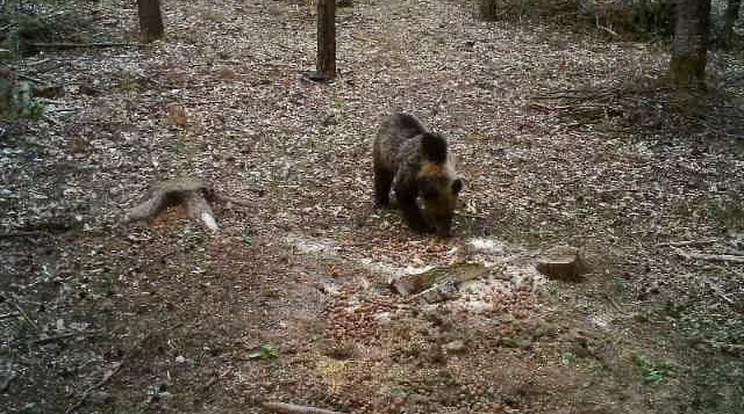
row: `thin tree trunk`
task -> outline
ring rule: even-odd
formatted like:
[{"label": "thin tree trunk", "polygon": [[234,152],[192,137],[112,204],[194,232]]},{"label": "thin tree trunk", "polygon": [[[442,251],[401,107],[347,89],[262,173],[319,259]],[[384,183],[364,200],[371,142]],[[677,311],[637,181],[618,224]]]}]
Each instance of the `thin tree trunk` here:
[{"label": "thin tree trunk", "polygon": [[335,78],[336,72],[336,31],[335,24],[336,0],[318,0],[317,6],[318,44],[318,50],[317,71],[325,79],[331,79]]},{"label": "thin tree trunk", "polygon": [[704,84],[708,42],[709,17],[711,4],[710,0],[676,0],[676,14],[675,31],[671,49],[672,55],[670,63],[670,74],[672,82],[678,87],[700,86]]},{"label": "thin tree trunk", "polygon": [[728,0],[727,8],[724,14],[723,20],[722,39],[724,43],[729,44],[733,33],[733,27],[739,16],[741,0]]},{"label": "thin tree trunk", "polygon": [[497,0],[479,0],[479,14],[481,19],[487,21],[492,21],[496,20],[497,16]]},{"label": "thin tree trunk", "polygon": [[137,0],[141,34],[141,39],[143,43],[149,43],[155,40],[162,38],[164,31],[160,4],[160,0]]}]

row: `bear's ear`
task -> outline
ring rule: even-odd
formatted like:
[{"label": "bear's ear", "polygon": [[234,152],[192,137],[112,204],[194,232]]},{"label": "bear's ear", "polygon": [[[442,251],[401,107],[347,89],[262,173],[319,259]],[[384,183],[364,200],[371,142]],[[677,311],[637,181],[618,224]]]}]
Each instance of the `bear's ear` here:
[{"label": "bear's ear", "polygon": [[460,178],[458,178],[453,181],[451,188],[452,188],[452,192],[455,196],[456,195],[462,190],[463,186],[463,180]]}]

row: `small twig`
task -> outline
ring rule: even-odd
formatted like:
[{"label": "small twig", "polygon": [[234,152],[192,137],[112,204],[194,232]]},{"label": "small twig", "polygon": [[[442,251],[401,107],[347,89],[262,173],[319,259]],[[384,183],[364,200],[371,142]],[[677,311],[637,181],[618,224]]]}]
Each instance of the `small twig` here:
[{"label": "small twig", "polygon": [[217,380],[220,380],[230,373],[232,370],[232,368],[228,368],[228,369],[221,373],[221,374],[214,376],[206,383],[202,386],[202,391],[206,390],[212,386]]},{"label": "small twig", "polygon": [[25,66],[29,67],[34,66],[36,66],[50,61],[50,59],[46,58],[48,59],[42,59],[38,61],[26,63]]},{"label": "small twig", "polygon": [[51,123],[58,127],[60,127],[62,126],[61,122],[55,119],[55,118],[48,114],[46,114],[42,117]]},{"label": "small twig", "polygon": [[255,205],[249,201],[220,194],[215,194],[215,198],[223,202],[231,203],[239,206],[246,207],[254,207]]},{"label": "small twig", "polygon": [[620,37],[618,33],[607,27],[597,24],[597,28],[603,30],[616,37]]},{"label": "small twig", "polygon": [[277,402],[265,402],[261,404],[263,408],[269,411],[280,414],[344,414],[340,412],[332,411],[306,406],[302,406]]}]

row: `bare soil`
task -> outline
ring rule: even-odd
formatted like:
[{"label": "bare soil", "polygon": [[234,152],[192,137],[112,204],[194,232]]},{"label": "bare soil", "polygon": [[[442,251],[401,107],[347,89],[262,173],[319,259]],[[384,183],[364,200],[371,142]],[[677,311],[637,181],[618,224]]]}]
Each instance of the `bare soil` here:
[{"label": "bare soil", "polygon": [[[259,413],[261,401],[279,401],[356,413],[744,413],[744,264],[744,185],[741,52],[711,53],[711,86],[704,96],[679,95],[661,84],[668,58],[663,45],[622,41],[605,32],[530,21],[478,22],[471,1],[358,0],[338,15],[338,79],[325,85],[306,81],[299,71],[314,69],[315,12],[302,1],[163,1],[167,38],[148,46],[50,50],[10,65],[57,94],[43,99],[47,110],[41,120],[0,124],[0,413]],[[445,240],[410,233],[394,210],[373,211],[370,143],[381,117],[399,109],[413,113],[447,137],[466,181],[453,238]],[[213,233],[176,206],[152,222],[123,226],[120,221],[154,183],[187,175],[242,203],[214,202],[220,232]],[[391,277],[413,269],[469,263],[488,263],[489,273],[461,285],[459,295],[433,304],[394,295],[387,285]],[[137,41],[136,9],[127,1],[80,2],[75,10],[113,42]],[[533,269],[535,252],[564,243],[581,248],[592,271],[576,284],[545,279]]]}]

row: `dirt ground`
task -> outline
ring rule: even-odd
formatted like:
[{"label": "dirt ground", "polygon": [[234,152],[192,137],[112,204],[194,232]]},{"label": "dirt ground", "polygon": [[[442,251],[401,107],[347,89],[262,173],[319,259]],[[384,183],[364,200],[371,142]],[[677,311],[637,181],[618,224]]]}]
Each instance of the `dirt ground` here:
[{"label": "dirt ground", "polygon": [[[554,22],[477,21],[471,2],[426,0],[357,0],[338,15],[338,80],[322,85],[307,81],[299,72],[314,68],[315,22],[312,8],[298,0],[163,1],[167,38],[150,46],[46,50],[17,62],[20,71],[54,94],[43,99],[47,110],[40,120],[0,124],[0,413],[260,413],[263,401],[279,401],[353,413],[744,413],[744,175],[741,52],[711,52],[709,92],[694,105],[658,84],[669,60],[663,44],[620,41],[603,30],[567,28]],[[373,211],[370,143],[381,118],[398,109],[411,112],[448,137],[466,183],[452,238],[444,240],[409,232],[395,210]],[[215,234],[174,207],[150,223],[118,224],[153,183],[181,176],[198,177],[238,203],[218,201],[213,206],[220,230]],[[489,266],[480,278],[460,284],[457,295],[431,303],[399,296],[388,288],[390,278],[434,266],[446,267],[473,262]],[[102,42],[137,41],[136,10],[129,1],[80,2],[76,10]],[[547,280],[533,268],[536,252],[563,243],[581,248],[591,269],[581,283]]]}]

